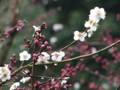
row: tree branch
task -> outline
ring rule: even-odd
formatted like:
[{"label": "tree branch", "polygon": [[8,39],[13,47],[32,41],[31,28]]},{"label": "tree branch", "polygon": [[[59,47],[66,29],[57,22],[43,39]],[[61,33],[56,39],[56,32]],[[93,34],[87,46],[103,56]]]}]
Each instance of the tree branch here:
[{"label": "tree branch", "polygon": [[[106,47],[99,50],[94,53],[89,54],[75,57],[73,58],[68,59],[57,62],[55,63],[63,63],[72,61],[77,60],[83,58],[91,57],[92,56],[102,52],[109,49],[110,48],[111,48],[119,44],[120,42],[120,40],[119,40],[114,43]],[[25,69],[33,66],[31,65],[33,64],[29,64],[27,65],[26,65],[18,69],[14,72],[13,72],[11,76],[14,76],[15,75],[23,69]],[[47,65],[54,64],[54,62],[51,62],[47,63],[35,64],[36,65]]]}]

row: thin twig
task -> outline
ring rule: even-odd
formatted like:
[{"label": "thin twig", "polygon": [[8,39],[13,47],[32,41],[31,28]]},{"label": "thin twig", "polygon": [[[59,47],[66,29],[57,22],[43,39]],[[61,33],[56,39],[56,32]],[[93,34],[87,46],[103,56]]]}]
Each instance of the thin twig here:
[{"label": "thin twig", "polygon": [[31,84],[32,90],[34,90],[34,78],[35,66],[35,61],[33,59],[32,71],[31,80]]},{"label": "thin twig", "polygon": [[59,50],[61,51],[67,48],[76,42],[77,41],[74,41],[72,42],[66,46]]},{"label": "thin twig", "polygon": [[61,78],[56,81],[54,85],[51,86],[53,87],[61,80],[70,72],[71,72],[71,70],[75,69],[73,67],[65,73]]}]

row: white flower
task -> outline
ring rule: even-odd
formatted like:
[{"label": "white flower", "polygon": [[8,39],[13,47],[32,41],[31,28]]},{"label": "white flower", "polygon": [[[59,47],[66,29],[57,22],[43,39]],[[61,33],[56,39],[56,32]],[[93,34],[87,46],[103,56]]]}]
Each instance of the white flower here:
[{"label": "white flower", "polygon": [[0,80],[2,80],[2,82],[6,82],[4,81],[9,80],[11,79],[11,73],[8,67],[8,65],[3,66],[5,67],[0,67]]},{"label": "white flower", "polygon": [[84,26],[87,28],[89,28],[93,30],[94,31],[96,31],[98,26],[97,22],[96,22],[93,20],[90,20],[86,21]]},{"label": "white flower", "polygon": [[49,61],[48,60],[50,59],[50,55],[48,53],[44,52],[40,53],[43,55],[38,56],[37,63],[48,63]]},{"label": "white flower", "polygon": [[61,82],[61,85],[66,84],[69,78],[70,77],[64,77]]},{"label": "white flower", "polygon": [[31,57],[31,55],[26,51],[24,51],[19,54],[20,58],[20,61],[24,61],[24,60],[28,61]]},{"label": "white flower", "polygon": [[61,58],[65,56],[65,53],[62,51],[59,52],[54,52],[50,55],[52,55],[51,59],[54,61],[61,61],[63,59]]},{"label": "white flower", "polygon": [[53,44],[56,42],[57,42],[58,38],[57,40],[57,37],[51,37],[50,39],[50,43]]},{"label": "white flower", "polygon": [[101,19],[105,19],[106,12],[105,11],[103,8],[96,7],[90,11],[89,19],[91,19],[97,21],[97,22]]},{"label": "white flower", "polygon": [[54,24],[53,26],[53,30],[57,32],[58,31],[62,29],[63,29],[63,25],[61,24]]},{"label": "white flower", "polygon": [[19,85],[20,87],[20,83],[18,82],[14,83],[13,83],[10,88],[10,90],[16,90]]},{"label": "white flower", "polygon": [[74,86],[74,90],[79,90],[80,88],[80,83],[76,82],[75,84],[74,82],[73,88]]},{"label": "white flower", "polygon": [[75,31],[74,34],[74,40],[77,40],[84,41],[86,36],[87,36],[87,33],[85,32],[82,33],[78,31]]},{"label": "white flower", "polygon": [[24,83],[28,82],[31,78],[32,77],[23,77],[20,81],[20,82]]},{"label": "white flower", "polygon": [[88,35],[88,37],[91,37],[93,33],[93,30],[92,29],[88,29],[87,31]]},{"label": "white flower", "polygon": [[41,30],[40,26],[37,26],[33,25],[33,27],[35,30],[36,31],[40,31]]}]

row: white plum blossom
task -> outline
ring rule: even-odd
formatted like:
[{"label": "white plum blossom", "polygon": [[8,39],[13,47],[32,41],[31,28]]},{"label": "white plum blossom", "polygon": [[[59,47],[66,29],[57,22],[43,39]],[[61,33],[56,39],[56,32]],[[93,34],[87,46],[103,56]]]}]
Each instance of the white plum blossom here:
[{"label": "white plum blossom", "polygon": [[102,8],[96,7],[90,11],[89,19],[93,20],[98,22],[100,19],[105,19],[106,13],[104,9]]},{"label": "white plum blossom", "polygon": [[53,26],[53,30],[57,32],[58,31],[63,29],[63,25],[61,24],[54,24]]},{"label": "white plum blossom", "polygon": [[34,30],[36,31],[40,31],[42,29],[40,28],[42,27],[33,25]]},{"label": "white plum blossom", "polygon": [[88,33],[84,32],[75,31],[74,34],[74,40],[77,40],[84,41],[86,36],[88,35],[86,34]]},{"label": "white plum blossom", "polygon": [[73,86],[74,90],[79,90],[81,86],[80,87],[80,83],[76,82],[76,84],[75,82]]},{"label": "white plum blossom", "polygon": [[3,66],[5,67],[0,67],[0,81],[1,79],[3,83],[4,82],[11,79],[11,73],[8,67],[8,65]]},{"label": "white plum blossom", "polygon": [[99,25],[98,22],[99,24],[100,19],[105,19],[106,15],[106,13],[104,9],[102,8],[96,7],[93,9],[91,9],[89,17],[89,20],[85,22],[84,26],[88,29],[87,30],[88,37],[91,37],[93,33],[93,31],[96,31]]},{"label": "white plum blossom", "polygon": [[31,55],[26,51],[22,51],[24,52],[19,53],[20,59],[20,61],[26,61],[24,60],[28,61],[31,57]]},{"label": "white plum blossom", "polygon": [[31,78],[32,77],[23,77],[20,81],[20,82],[24,83],[28,82]]},{"label": "white plum blossom", "polygon": [[62,85],[66,84],[69,78],[70,77],[64,77],[61,82],[61,86]]},{"label": "white plum blossom", "polygon": [[62,51],[58,52],[54,52],[50,55],[52,55],[51,59],[54,61],[61,61],[62,59],[65,55],[66,54]]},{"label": "white plum blossom", "polygon": [[20,87],[20,83],[18,82],[16,82],[12,84],[10,88],[10,90],[16,90],[19,85]]},{"label": "white plum blossom", "polygon": [[96,31],[98,26],[97,22],[96,22],[93,20],[90,20],[86,21],[84,26],[87,28],[89,28],[93,30],[94,31]]},{"label": "white plum blossom", "polygon": [[87,31],[88,35],[88,37],[91,37],[93,33],[93,30],[92,29],[88,29]]},{"label": "white plum blossom", "polygon": [[43,55],[38,56],[37,63],[48,63],[49,61],[48,60],[50,59],[50,55],[48,53],[44,52],[40,53]]}]

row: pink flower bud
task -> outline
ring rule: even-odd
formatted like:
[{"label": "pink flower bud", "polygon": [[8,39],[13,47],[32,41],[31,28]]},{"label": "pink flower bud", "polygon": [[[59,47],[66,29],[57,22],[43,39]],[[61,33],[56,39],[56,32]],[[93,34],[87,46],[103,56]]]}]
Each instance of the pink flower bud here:
[{"label": "pink flower bud", "polygon": [[33,57],[37,57],[37,54],[33,54]]},{"label": "pink flower bud", "polygon": [[14,59],[11,57],[8,59],[11,61]]},{"label": "pink flower bud", "polygon": [[46,41],[43,43],[46,45],[50,44]]},{"label": "pink flower bud", "polygon": [[51,50],[53,48],[51,46],[47,46],[47,50]]},{"label": "pink flower bud", "polygon": [[37,84],[34,84],[34,87],[37,87]]},{"label": "pink flower bud", "polygon": [[36,39],[34,42],[35,44],[39,43],[39,40]]},{"label": "pink flower bud", "polygon": [[40,37],[44,39],[46,37],[43,35]]},{"label": "pink flower bud", "polygon": [[28,45],[24,45],[24,48],[28,48],[29,46]]},{"label": "pink flower bud", "polygon": [[44,49],[45,47],[44,43],[42,46],[41,44],[41,48]]}]

